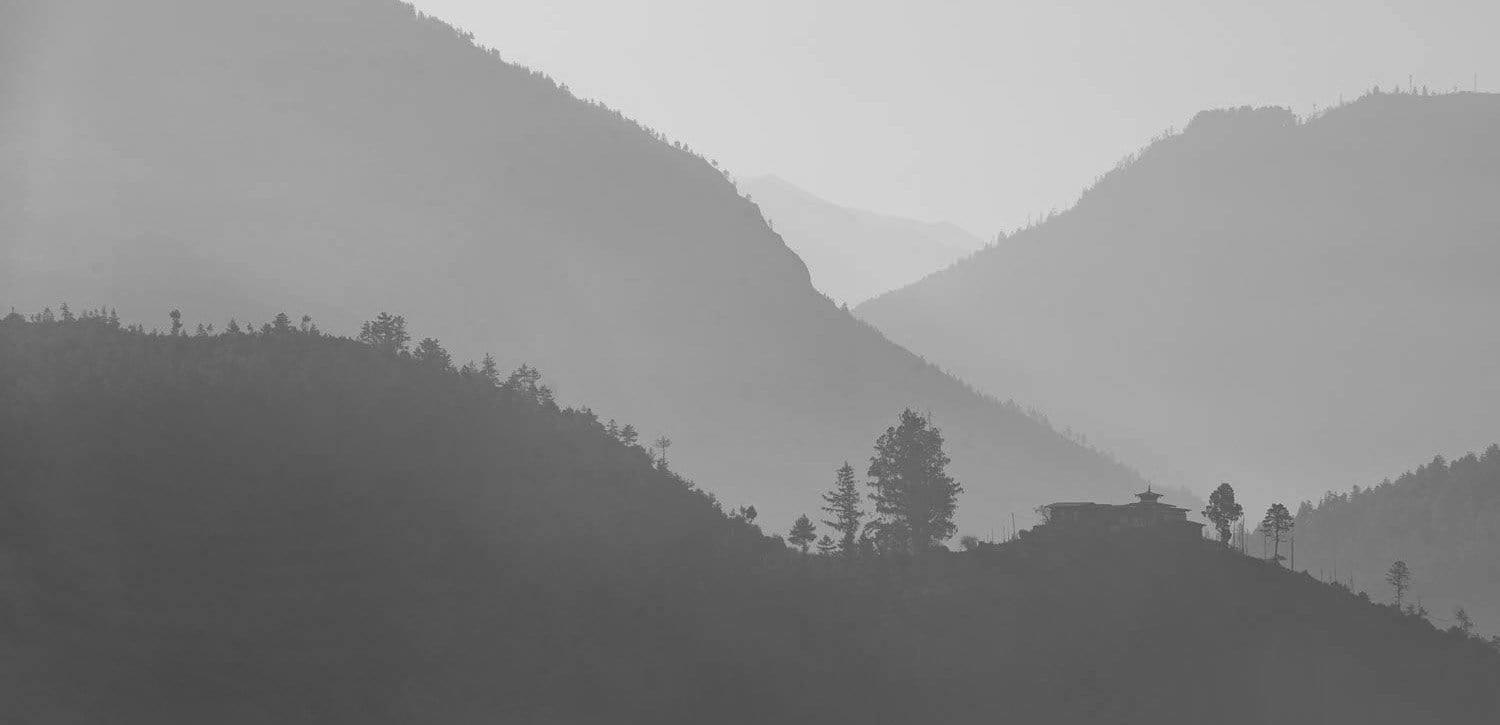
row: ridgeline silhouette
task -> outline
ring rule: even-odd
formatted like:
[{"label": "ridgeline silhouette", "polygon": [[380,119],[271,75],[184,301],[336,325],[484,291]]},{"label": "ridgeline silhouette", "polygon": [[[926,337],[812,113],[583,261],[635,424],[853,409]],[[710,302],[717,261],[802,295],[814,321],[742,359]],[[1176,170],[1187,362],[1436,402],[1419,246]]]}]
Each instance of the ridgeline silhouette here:
[{"label": "ridgeline silhouette", "polygon": [[1382,601],[1389,601],[1390,589],[1380,583],[1393,561],[1405,561],[1414,576],[1413,593],[1442,625],[1454,624],[1452,611],[1464,607],[1480,631],[1500,635],[1500,526],[1500,446],[1490,445],[1481,456],[1471,453],[1449,462],[1439,457],[1392,480],[1388,478],[1375,485],[1327,494],[1315,504],[1305,501],[1297,512],[1295,534],[1299,566],[1329,580],[1352,581]]},{"label": "ridgeline silhouette", "polygon": [[1214,110],[1198,114],[1183,131],[1161,138],[1099,180],[1074,207],[919,282],[863,304],[855,312],[895,340],[983,389],[1001,391],[1082,429],[1153,478],[1194,484],[1227,479],[1256,502],[1306,498],[1328,489],[1373,481],[1437,450],[1479,449],[1500,426],[1500,397],[1489,361],[1500,357],[1500,333],[1492,318],[1500,299],[1490,271],[1500,266],[1500,135],[1500,95],[1424,93],[1374,93],[1306,120],[1278,108]]},{"label": "ridgeline silhouette", "polygon": [[8,303],[36,310],[59,300],[116,306],[127,319],[153,319],[174,306],[211,319],[272,317],[271,300],[297,307],[336,329],[353,329],[373,309],[397,309],[465,360],[493,348],[541,367],[568,395],[632,421],[646,440],[671,435],[673,468],[709,481],[727,502],[756,505],[766,523],[781,532],[816,502],[806,492],[904,406],[930,413],[948,433],[957,475],[970,485],[965,512],[979,526],[1058,496],[1117,497],[1144,485],[1135,472],[1063,435],[1018,406],[986,398],[884,338],[815,291],[804,266],[715,164],[606,107],[579,99],[543,74],[507,63],[464,33],[393,0],[60,0],[0,4],[0,197],[18,201],[0,219],[0,285]]},{"label": "ridgeline silhouette", "polygon": [[808,266],[812,285],[838,303],[855,305],[876,295],[905,286],[968,255],[984,245],[980,239],[951,224],[920,222],[837,205],[818,197],[774,175],[739,180],[738,186],[761,210],[773,228]]},{"label": "ridgeline silhouette", "polygon": [[559,408],[530,366],[501,377],[492,361],[453,369],[436,340],[412,347],[394,316],[371,321],[358,340],[332,338],[283,314],[248,333],[237,323],[217,334],[174,315],[172,335],[124,329],[111,316],[67,314],[0,319],[0,521],[0,670],[7,674],[6,714],[22,722],[198,723],[619,722],[625,723],[904,722],[1201,722],[1205,712],[1230,725],[1288,719],[1334,723],[1492,723],[1500,712],[1500,654],[1484,644],[1201,539],[1171,542],[1140,535],[1038,548],[1023,541],[921,559],[800,555],[733,516],[588,410]]}]

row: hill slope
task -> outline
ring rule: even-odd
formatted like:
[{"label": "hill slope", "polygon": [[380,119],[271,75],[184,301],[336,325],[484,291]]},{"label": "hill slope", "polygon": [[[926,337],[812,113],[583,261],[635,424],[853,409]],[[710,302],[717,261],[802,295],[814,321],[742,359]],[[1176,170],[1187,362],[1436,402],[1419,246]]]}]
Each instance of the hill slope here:
[{"label": "hill slope", "polygon": [[198,338],[134,335],[97,320],[37,324],[0,320],[0,576],[0,656],[8,717],[24,723],[601,722],[993,722],[1003,718],[1053,722],[1200,722],[1205,712],[1230,725],[1290,718],[1329,723],[1491,723],[1500,711],[1500,654],[1475,641],[1438,633],[1424,622],[1201,541],[1185,546],[1132,538],[1037,550],[1025,542],[933,559],[919,568],[881,560],[857,563],[796,555],[718,512],[711,501],[650,464],[644,450],[613,440],[590,412],[557,410],[523,385],[506,388],[353,343],[292,330]]},{"label": "hill slope", "polygon": [[1484,362],[1500,355],[1500,335],[1492,319],[1498,300],[1491,272],[1500,262],[1500,207],[1500,96],[1465,93],[1439,96],[1371,95],[1303,123],[1281,108],[1200,113],[1181,133],[1161,139],[1096,183],[1074,208],[922,281],[864,304],[856,312],[896,340],[976,384],[1040,406],[1120,452],[1145,471],[1204,486],[1226,479],[1264,503],[1270,495],[1292,500],[1379,477],[1435,450],[1482,447],[1500,425],[1500,383]]},{"label": "hill slope", "polygon": [[1346,493],[1328,494],[1315,505],[1305,504],[1296,516],[1298,567],[1353,581],[1383,601],[1392,593],[1383,577],[1393,561],[1405,560],[1414,573],[1414,587],[1408,601],[1420,600],[1435,618],[1451,623],[1454,607],[1465,607],[1481,631],[1500,632],[1500,533],[1494,523],[1500,519],[1500,446],[1490,445],[1481,457],[1471,453],[1449,463],[1440,457],[1392,480]]},{"label": "hill slope", "polygon": [[739,186],[760,208],[770,224],[808,266],[813,285],[836,302],[854,305],[881,293],[905,286],[970,254],[983,246],[982,240],[951,224],[920,222],[833,204],[772,175],[741,180]]},{"label": "hill slope", "polygon": [[672,463],[734,503],[754,503],[778,530],[815,506],[841,460],[865,460],[874,439],[906,405],[929,411],[951,439],[955,473],[969,487],[960,515],[979,531],[1013,511],[1058,498],[1118,498],[1142,485],[1136,474],[1056,434],[1016,408],[985,399],[860,323],[812,289],[806,268],[714,166],[607,109],[578,100],[542,75],[505,63],[447,26],[392,0],[149,0],[125,4],[103,0],[0,4],[0,285],[9,306],[112,305],[128,320],[159,320],[176,307],[193,323],[271,317],[270,299],[308,313],[330,329],[352,329],[379,310],[396,311],[467,358],[492,350],[503,362],[537,364],[568,400],[585,400],[637,425],[648,440],[665,433],[677,442]]}]

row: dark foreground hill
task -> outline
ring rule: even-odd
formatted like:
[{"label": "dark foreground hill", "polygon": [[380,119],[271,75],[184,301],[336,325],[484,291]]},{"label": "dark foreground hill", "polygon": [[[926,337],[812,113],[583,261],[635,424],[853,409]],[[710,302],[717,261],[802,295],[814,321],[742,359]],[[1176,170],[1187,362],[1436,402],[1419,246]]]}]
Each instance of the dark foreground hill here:
[{"label": "dark foreground hill", "polygon": [[903,406],[929,411],[950,439],[957,477],[967,485],[965,531],[983,532],[1013,513],[1056,499],[1117,499],[1143,485],[1135,473],[1065,438],[1018,409],[981,396],[852,318],[812,288],[806,268],[711,162],[605,108],[578,99],[543,75],[506,63],[453,29],[392,0],[59,0],[0,4],[0,283],[5,306],[112,305],[128,320],[160,320],[179,307],[192,323],[273,316],[265,300],[284,302],[336,329],[352,329],[373,310],[394,309],[468,358],[488,352],[544,368],[563,394],[633,421],[647,438],[672,437],[676,467],[735,504],[753,503],[778,530],[812,507],[844,458],[857,458]]},{"label": "dark foreground hill", "polygon": [[1500,633],[1500,525],[1500,446],[1492,445],[1481,456],[1471,453],[1449,462],[1439,457],[1397,477],[1371,486],[1325,495],[1316,505],[1304,504],[1296,518],[1298,568],[1349,581],[1386,601],[1392,594],[1383,577],[1393,561],[1404,560],[1413,572],[1413,590],[1406,595],[1409,602],[1419,602],[1444,623],[1453,623],[1454,608],[1465,608],[1481,632]]},{"label": "dark foreground hill", "polygon": [[1500,95],[1464,93],[1436,96],[1380,93],[1304,121],[1281,108],[1206,111],[1101,179],[1073,208],[907,288],[861,305],[857,313],[899,342],[982,388],[1004,391],[1085,430],[1155,477],[1165,471],[1194,483],[1229,480],[1244,494],[1294,500],[1379,479],[1439,450],[1480,449],[1500,426],[1500,386],[1489,362],[1500,355],[1495,270],[1500,262]]},{"label": "dark foreground hill", "polygon": [[0,323],[0,682],[7,723],[643,723],[888,722],[1201,723],[1492,723],[1500,714],[1500,656],[1487,646],[1211,544],[1122,539],[1046,550],[1022,542],[913,564],[886,560],[850,562],[798,555],[718,511],[717,505],[609,434],[589,411],[559,410],[525,380],[504,384],[286,326],[255,334],[192,338],[129,333],[98,319],[32,324],[12,318]]}]

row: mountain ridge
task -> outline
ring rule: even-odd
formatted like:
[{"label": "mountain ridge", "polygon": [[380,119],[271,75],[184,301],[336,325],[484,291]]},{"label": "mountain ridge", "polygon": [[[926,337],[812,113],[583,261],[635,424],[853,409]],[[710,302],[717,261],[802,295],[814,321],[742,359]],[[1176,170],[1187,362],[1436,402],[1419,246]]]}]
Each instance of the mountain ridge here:
[{"label": "mountain ridge", "polygon": [[688,476],[712,481],[726,502],[756,505],[778,529],[816,508],[839,463],[867,459],[873,439],[907,406],[929,410],[952,442],[955,472],[967,486],[964,528],[980,530],[1057,497],[1120,498],[1144,484],[1134,471],[1054,432],[1018,407],[986,399],[839,309],[811,286],[807,269],[713,164],[611,109],[577,99],[543,74],[506,63],[458,31],[395,0],[144,1],[126,6],[101,0],[61,0],[53,4],[0,6],[7,62],[1,64],[0,197],[19,200],[0,215],[0,285],[17,307],[112,305],[129,321],[162,320],[176,308],[192,323],[271,318],[280,303],[304,311],[328,329],[351,329],[381,309],[399,313],[467,359],[491,352],[506,363],[541,367],[565,400],[584,401],[635,423],[649,440],[665,434],[677,442],[674,466]]},{"label": "mountain ridge", "polygon": [[808,265],[814,286],[837,302],[854,305],[877,294],[906,285],[930,272],[942,268],[985,246],[981,239],[951,223],[922,221],[887,215],[830,202],[779,177],[768,175],[739,180],[737,184],[761,209],[770,224]]},{"label": "mountain ridge", "polygon": [[804,719],[843,724],[885,719],[983,724],[1006,716],[1038,721],[1197,723],[1209,709],[1229,725],[1250,725],[1294,713],[1322,723],[1490,722],[1500,710],[1500,653],[1482,643],[1204,540],[1165,540],[1145,531],[1047,544],[1024,539],[961,553],[938,551],[923,560],[805,556],[724,513],[720,503],[616,435],[586,408],[561,409],[530,378],[457,371],[441,359],[399,353],[274,320],[249,333],[151,334],[123,329],[107,316],[0,317],[0,441],[0,502],[1,669],[12,684],[7,713],[37,725],[105,720],[115,723],[535,722],[758,723]]},{"label": "mountain ridge", "polygon": [[1227,479],[1256,499],[1294,500],[1379,477],[1432,450],[1483,447],[1500,389],[1471,363],[1500,353],[1482,310],[1494,303],[1483,272],[1496,262],[1492,240],[1500,230],[1500,215],[1483,200],[1500,191],[1500,147],[1492,130],[1500,115],[1500,95],[1463,93],[1429,96],[1380,92],[1304,120],[1283,109],[1223,109],[1201,113],[1181,132],[1162,137],[1099,179],[1072,208],[915,284],[863,304],[855,311],[893,338],[983,389],[1000,389],[1084,429],[1154,478],[1188,484]]}]

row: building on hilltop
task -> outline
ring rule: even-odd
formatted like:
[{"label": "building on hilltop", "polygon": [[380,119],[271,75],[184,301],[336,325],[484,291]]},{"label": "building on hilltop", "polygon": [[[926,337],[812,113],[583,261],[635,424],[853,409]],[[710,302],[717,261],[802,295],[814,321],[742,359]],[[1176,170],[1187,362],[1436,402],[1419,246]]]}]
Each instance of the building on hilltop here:
[{"label": "building on hilltop", "polygon": [[1046,522],[1029,531],[1030,535],[1073,536],[1116,532],[1128,530],[1148,530],[1157,531],[1174,538],[1202,538],[1203,523],[1189,521],[1187,517],[1188,509],[1161,503],[1162,494],[1151,491],[1149,487],[1147,491],[1137,494],[1138,502],[1126,504],[1104,504],[1088,502],[1059,502],[1045,506]]}]

